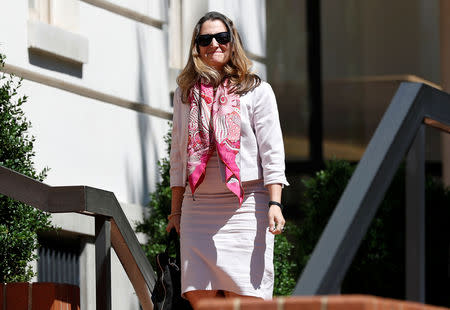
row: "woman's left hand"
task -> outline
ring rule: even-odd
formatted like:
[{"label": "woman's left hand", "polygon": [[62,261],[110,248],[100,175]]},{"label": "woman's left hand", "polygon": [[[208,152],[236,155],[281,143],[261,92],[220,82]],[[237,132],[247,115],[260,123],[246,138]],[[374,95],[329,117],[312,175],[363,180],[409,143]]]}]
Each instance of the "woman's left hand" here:
[{"label": "woman's left hand", "polygon": [[269,223],[269,230],[272,234],[276,235],[282,233],[284,230],[285,220],[284,218],[280,207],[276,205],[271,205],[269,209],[268,215]]},{"label": "woman's left hand", "polygon": [[[268,216],[269,224],[269,231],[274,235],[282,233],[284,230],[285,220],[283,216],[281,208],[275,204],[269,206]],[[271,201],[281,202],[282,187],[282,184],[270,184],[266,186],[268,187],[270,200]]]}]

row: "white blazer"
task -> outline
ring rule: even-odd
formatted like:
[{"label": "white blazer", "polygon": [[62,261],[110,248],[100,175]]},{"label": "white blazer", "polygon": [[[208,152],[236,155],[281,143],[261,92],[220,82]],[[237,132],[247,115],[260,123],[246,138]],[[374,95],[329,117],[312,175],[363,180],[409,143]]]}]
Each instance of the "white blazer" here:
[{"label": "white blazer", "polygon": [[[240,168],[241,182],[263,179],[265,185],[279,183],[283,185],[289,185],[285,176],[285,158],[283,141],[275,96],[271,87],[268,83],[262,82],[256,89],[240,97],[241,119]],[[173,109],[173,123],[172,140],[170,156],[170,187],[178,186],[185,187],[187,180],[187,150],[188,134],[189,104],[183,104],[181,100],[181,90],[177,88],[174,95]],[[222,177],[224,180],[224,167],[220,160]]]}]

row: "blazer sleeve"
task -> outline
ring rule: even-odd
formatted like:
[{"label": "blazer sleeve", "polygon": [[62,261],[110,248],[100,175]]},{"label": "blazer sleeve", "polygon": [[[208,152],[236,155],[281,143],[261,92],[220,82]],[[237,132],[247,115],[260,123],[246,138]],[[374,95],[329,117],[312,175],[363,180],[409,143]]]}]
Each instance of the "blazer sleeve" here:
[{"label": "blazer sleeve", "polygon": [[270,85],[265,82],[263,82],[256,90],[253,109],[253,122],[263,171],[264,185],[274,184],[279,183],[283,185],[289,185],[285,175],[285,157],[283,139],[275,95]]},{"label": "blazer sleeve", "polygon": [[172,136],[170,156],[170,168],[169,172],[170,178],[170,187],[180,186],[183,187],[185,186],[185,182],[183,180],[183,163],[181,154],[180,145],[182,137],[181,110],[181,93],[179,88],[177,88],[174,95],[173,104],[173,113],[172,132]]}]

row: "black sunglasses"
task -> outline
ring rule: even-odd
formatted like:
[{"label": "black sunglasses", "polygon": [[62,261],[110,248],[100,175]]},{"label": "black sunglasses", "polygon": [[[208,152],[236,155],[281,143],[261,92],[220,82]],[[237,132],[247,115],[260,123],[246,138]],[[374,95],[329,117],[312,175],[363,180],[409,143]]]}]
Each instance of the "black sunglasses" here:
[{"label": "black sunglasses", "polygon": [[212,34],[208,34],[198,35],[196,39],[197,44],[203,47],[205,47],[211,44],[213,38],[220,44],[226,44],[230,42],[231,38],[230,33],[228,32],[219,32],[221,33]]}]

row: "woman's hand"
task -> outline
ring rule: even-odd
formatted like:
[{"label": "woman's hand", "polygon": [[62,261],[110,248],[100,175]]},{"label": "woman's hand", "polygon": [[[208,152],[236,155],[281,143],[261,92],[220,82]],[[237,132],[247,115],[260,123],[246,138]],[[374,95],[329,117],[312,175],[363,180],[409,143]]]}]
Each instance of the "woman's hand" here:
[{"label": "woman's hand", "polygon": [[168,217],[168,223],[166,227],[166,231],[170,234],[171,228],[175,228],[177,233],[180,234],[180,227],[181,209],[183,198],[183,196],[185,189],[184,187],[173,187],[171,188],[172,192],[171,209],[171,213]]},{"label": "woman's hand", "polygon": [[[282,233],[284,229],[285,221],[280,207],[276,205],[270,205],[268,213],[269,227],[269,231],[274,235]],[[268,184],[267,187],[269,191],[269,196],[271,201],[281,202],[282,184]]]},{"label": "woman's hand", "polygon": [[166,228],[166,230],[169,234],[173,227],[174,228],[179,235],[180,232],[180,223],[181,213],[179,214],[172,214],[168,216],[170,217]]},{"label": "woman's hand", "polygon": [[279,206],[275,205],[271,205],[269,209],[268,215],[269,223],[269,230],[272,234],[276,235],[282,233],[284,230],[285,220],[282,214],[281,208]]}]

